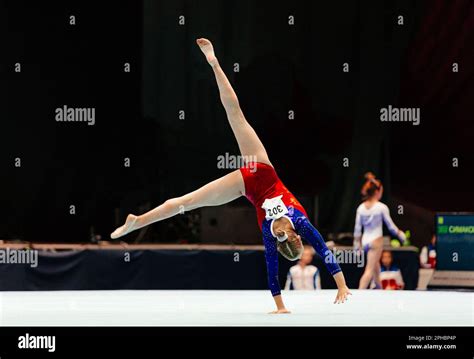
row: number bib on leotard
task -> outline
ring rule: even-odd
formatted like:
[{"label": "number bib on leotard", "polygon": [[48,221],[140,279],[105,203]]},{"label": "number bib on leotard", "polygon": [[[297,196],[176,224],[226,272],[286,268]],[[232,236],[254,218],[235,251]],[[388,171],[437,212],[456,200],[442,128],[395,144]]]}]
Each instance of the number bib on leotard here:
[{"label": "number bib on leotard", "polygon": [[265,200],[262,205],[263,210],[264,209],[266,214],[265,218],[268,220],[277,219],[282,217],[288,213],[288,210],[286,206],[283,202],[282,199],[282,195],[269,199],[265,199]]}]

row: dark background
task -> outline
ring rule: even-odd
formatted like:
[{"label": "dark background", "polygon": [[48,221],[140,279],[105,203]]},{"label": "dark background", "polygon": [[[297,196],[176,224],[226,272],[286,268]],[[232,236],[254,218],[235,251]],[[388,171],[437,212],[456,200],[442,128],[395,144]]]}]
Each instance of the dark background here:
[{"label": "dark background", "polygon": [[[194,41],[199,36],[212,40],[220,62],[235,88],[247,118],[263,141],[282,180],[304,204],[322,232],[351,232],[365,171],[372,170],[384,181],[386,202],[397,225],[412,232],[414,244],[421,245],[429,240],[434,211],[474,211],[471,170],[474,165],[472,112],[474,64],[474,2],[467,0],[447,1],[232,1],[146,1],[102,2],[65,1],[58,5],[23,1],[0,2],[0,21],[3,51],[1,58],[1,175],[0,238],[48,242],[89,242],[92,232],[106,237],[130,213],[140,213],[173,196],[184,194],[230,171],[217,169],[217,155],[239,153],[222,107],[213,75]],[[229,226],[222,214],[253,210],[243,198],[223,209],[213,212],[199,211],[154,225],[139,234],[139,240],[167,242],[180,241],[209,241],[205,227],[227,228],[228,238],[220,238],[219,242],[260,242],[255,218]],[[96,108],[96,125],[55,122],[54,109],[63,105]],[[421,125],[406,123],[382,123],[379,118],[380,107],[390,106],[421,107]],[[124,62],[130,62],[132,73],[123,73]],[[22,63],[22,73],[13,72],[15,62]],[[77,25],[68,25],[69,15],[76,15]],[[21,157],[22,168],[14,168],[14,158]],[[295,15],[295,26],[288,26],[288,15]],[[350,64],[350,73],[341,71],[344,61]],[[295,120],[287,120],[288,110],[295,110]],[[404,26],[397,25],[397,15],[404,15]],[[452,157],[459,158],[459,168],[452,168]],[[451,71],[453,62],[459,63],[459,74]],[[404,215],[397,215],[397,205],[404,205]],[[185,110],[186,120],[179,120],[178,111]],[[185,15],[185,26],[177,24],[180,15]],[[69,214],[69,205],[76,205],[76,215]],[[252,227],[252,235],[244,234],[243,227]],[[124,168],[125,157],[131,160],[131,168]],[[350,160],[350,167],[342,167],[345,156]],[[233,71],[235,62],[241,66],[238,74]],[[136,233],[126,239],[136,241]]]}]

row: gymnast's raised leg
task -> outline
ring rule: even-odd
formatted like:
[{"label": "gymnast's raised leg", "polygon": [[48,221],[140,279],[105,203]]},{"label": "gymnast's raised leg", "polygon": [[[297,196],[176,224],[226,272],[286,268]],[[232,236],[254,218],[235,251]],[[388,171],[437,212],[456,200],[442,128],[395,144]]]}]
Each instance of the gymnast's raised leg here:
[{"label": "gymnast's raised leg", "polygon": [[[111,234],[111,238],[115,239],[155,222],[171,217],[183,212],[206,206],[218,206],[229,202],[245,194],[245,188],[242,176],[239,170],[233,172],[181,197],[170,199],[154,209],[142,215],[138,216],[132,214],[128,215],[125,224],[117,229]],[[238,143],[241,154],[245,158],[255,158],[260,162],[271,165],[264,147],[254,130],[247,122],[240,108],[237,96],[219,64],[210,41],[205,39],[198,39],[197,42],[214,72],[218,86],[221,100],[227,115],[228,120]]]}]

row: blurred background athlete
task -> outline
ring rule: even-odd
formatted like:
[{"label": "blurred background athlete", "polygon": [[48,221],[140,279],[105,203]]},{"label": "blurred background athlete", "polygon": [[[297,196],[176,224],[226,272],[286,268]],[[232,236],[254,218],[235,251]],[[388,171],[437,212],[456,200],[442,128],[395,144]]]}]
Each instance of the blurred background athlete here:
[{"label": "blurred background athlete", "polygon": [[378,289],[382,288],[380,277],[381,268],[380,261],[383,249],[383,224],[385,223],[391,233],[396,236],[403,242],[406,240],[405,234],[397,228],[390,216],[388,207],[380,201],[383,194],[383,187],[381,181],[377,179],[373,173],[369,172],[365,175],[366,181],[363,186],[361,192],[364,201],[357,208],[354,233],[354,245],[358,248],[363,250],[367,255],[367,263],[363,274],[359,283],[359,289],[367,289],[367,288],[372,279]]}]

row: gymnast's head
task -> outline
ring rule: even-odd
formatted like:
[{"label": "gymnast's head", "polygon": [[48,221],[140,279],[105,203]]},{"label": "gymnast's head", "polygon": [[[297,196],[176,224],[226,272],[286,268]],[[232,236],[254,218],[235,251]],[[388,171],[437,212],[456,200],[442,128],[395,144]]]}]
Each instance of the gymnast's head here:
[{"label": "gymnast's head", "polygon": [[287,259],[291,261],[295,261],[300,259],[303,253],[304,247],[301,238],[301,236],[297,234],[292,225],[288,219],[284,217],[275,220],[273,224],[273,231],[277,237],[277,249],[280,254]]},{"label": "gymnast's head", "polygon": [[367,172],[365,175],[365,182],[361,189],[361,193],[364,200],[380,200],[383,194],[383,186],[381,181],[377,179],[375,175],[371,172]]}]

